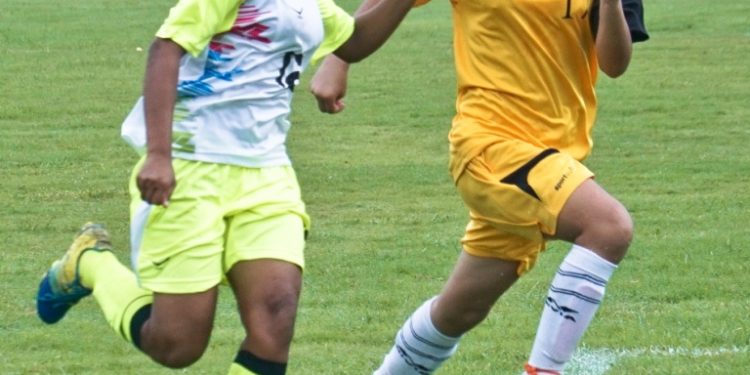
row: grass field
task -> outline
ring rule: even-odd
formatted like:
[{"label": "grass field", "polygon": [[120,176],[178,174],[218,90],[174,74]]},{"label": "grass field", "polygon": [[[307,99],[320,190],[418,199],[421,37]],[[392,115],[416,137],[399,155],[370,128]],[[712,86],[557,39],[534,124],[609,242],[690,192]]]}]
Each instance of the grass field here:
[{"label": "grass field", "polygon": [[[606,298],[569,371],[571,375],[710,374],[745,374],[750,368],[750,193],[750,4],[745,1],[659,0],[646,2],[646,20],[653,40],[637,46],[629,73],[617,80],[601,79],[599,89],[601,104],[593,155],[587,162],[603,185],[629,207],[637,224],[633,248],[611,281]],[[34,296],[39,277],[67,245],[82,222],[95,219],[109,226],[120,258],[127,260],[128,211],[127,180],[136,156],[119,138],[119,125],[140,92],[145,50],[172,1],[109,1],[75,0],[61,5],[39,0],[2,0],[0,7],[0,203],[0,374],[224,374],[243,335],[229,290],[223,290],[213,340],[203,359],[189,369],[174,371],[158,367],[110,331],[93,300],[84,300],[59,325],[45,326],[35,316]],[[290,148],[314,224],[307,248],[308,267],[289,370],[291,374],[368,374],[390,347],[394,333],[413,309],[440,289],[457,257],[466,214],[447,173],[447,132],[453,111],[454,83],[448,1],[436,1],[412,13],[385,49],[352,69],[347,111],[335,117],[318,113],[311,96],[302,88],[297,92]],[[442,374],[517,374],[530,349],[546,287],[568,246],[553,242],[537,267],[502,298],[486,322],[465,337],[457,355],[443,367]],[[348,0],[340,4],[353,11],[358,0]]]}]

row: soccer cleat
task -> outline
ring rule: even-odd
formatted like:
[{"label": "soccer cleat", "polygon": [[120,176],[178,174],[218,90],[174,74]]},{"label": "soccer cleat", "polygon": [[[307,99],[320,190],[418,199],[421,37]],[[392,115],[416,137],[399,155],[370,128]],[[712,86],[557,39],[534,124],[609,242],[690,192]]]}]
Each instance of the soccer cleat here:
[{"label": "soccer cleat", "polygon": [[530,364],[526,363],[524,367],[525,367],[525,372],[521,375],[546,375],[544,374],[551,375],[561,375],[561,373],[557,371],[551,370],[540,369],[532,366]]},{"label": "soccer cleat", "polygon": [[79,261],[82,254],[89,250],[100,251],[111,251],[111,244],[108,233],[102,224],[86,223],[78,233],[73,242],[61,259],[55,261],[43,277],[39,285],[37,296],[37,313],[41,320],[48,324],[52,324],[62,319],[69,309],[83,298],[91,294],[92,290],[83,286],[80,281],[79,268]]}]

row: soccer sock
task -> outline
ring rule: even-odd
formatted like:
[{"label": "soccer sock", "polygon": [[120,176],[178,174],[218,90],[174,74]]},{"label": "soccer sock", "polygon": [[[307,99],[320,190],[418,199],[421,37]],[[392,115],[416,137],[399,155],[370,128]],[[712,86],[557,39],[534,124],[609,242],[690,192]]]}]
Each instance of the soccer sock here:
[{"label": "soccer sock", "polygon": [[100,306],[108,323],[118,334],[139,348],[140,338],[140,328],[150,315],[150,306],[153,300],[153,293],[139,287],[135,275],[117,259],[115,255],[108,251],[85,251],[79,261],[79,274],[83,285],[93,289],[93,295]]},{"label": "soccer sock", "polygon": [[380,367],[375,371],[375,375],[389,375],[430,374],[455,353],[460,337],[450,337],[439,332],[433,324],[430,315],[431,306],[436,297],[433,297],[420,306],[405,323],[396,335],[395,344],[386,356]]},{"label": "soccer sock", "polygon": [[274,362],[262,359],[245,350],[240,350],[235,358],[234,362],[231,364],[228,375],[246,375],[250,374],[261,375],[285,375],[287,364]]},{"label": "soccer sock", "polygon": [[603,298],[606,284],[616,267],[616,266],[587,249],[575,244],[562,263],[549,289],[544,308],[529,361],[530,365],[542,369],[561,371],[572,355],[580,339],[591,321]]}]

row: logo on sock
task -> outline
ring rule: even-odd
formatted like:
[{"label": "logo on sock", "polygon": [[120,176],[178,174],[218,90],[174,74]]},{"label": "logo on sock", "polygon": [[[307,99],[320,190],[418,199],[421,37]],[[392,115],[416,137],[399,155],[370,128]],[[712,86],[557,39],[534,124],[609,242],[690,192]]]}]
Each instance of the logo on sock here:
[{"label": "logo on sock", "polygon": [[576,322],[574,315],[577,315],[579,312],[576,310],[563,306],[559,305],[556,300],[551,297],[547,297],[545,303],[551,310],[558,314],[565,319],[570,320]]},{"label": "logo on sock", "polygon": [[407,352],[406,350],[399,345],[397,345],[396,348],[399,354],[405,362],[415,370],[418,374],[423,375],[428,375],[432,373],[432,370],[415,362]]}]

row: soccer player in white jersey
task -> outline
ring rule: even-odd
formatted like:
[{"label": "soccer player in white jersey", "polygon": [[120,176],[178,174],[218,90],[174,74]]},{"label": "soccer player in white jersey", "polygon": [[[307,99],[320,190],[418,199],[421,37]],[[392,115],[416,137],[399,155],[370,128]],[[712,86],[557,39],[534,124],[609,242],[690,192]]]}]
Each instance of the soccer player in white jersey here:
[{"label": "soccer player in white jersey", "polygon": [[314,59],[332,53],[351,63],[369,55],[385,42],[412,6],[412,0],[384,0],[369,12],[352,17],[329,0],[180,0],[171,10],[150,47],[142,97],[123,124],[123,137],[142,154],[131,178],[131,270],[115,258],[107,232],[100,224],[86,223],[62,258],[55,262],[42,279],[37,296],[37,315],[48,324],[56,323],[80,299],[93,293],[112,329],[158,363],[171,368],[187,367],[199,359],[207,347],[213,324],[219,283],[225,278],[234,291],[246,335],[230,368],[229,374],[285,374],[301,286],[304,240],[309,220],[285,146],[292,93],[304,68]]}]

